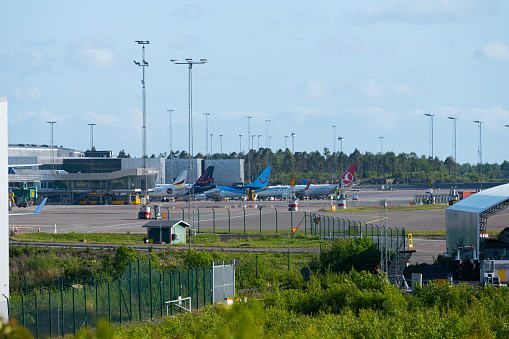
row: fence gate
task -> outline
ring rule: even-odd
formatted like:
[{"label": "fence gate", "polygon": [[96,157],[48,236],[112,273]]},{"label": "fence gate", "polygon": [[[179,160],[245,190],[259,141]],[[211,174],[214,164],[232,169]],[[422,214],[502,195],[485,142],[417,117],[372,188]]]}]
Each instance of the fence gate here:
[{"label": "fence gate", "polygon": [[211,265],[212,271],[211,279],[212,277],[212,293],[211,298],[212,304],[223,302],[225,298],[231,298],[235,297],[235,261],[233,260],[231,264],[225,265],[224,262],[217,266],[213,261]]}]

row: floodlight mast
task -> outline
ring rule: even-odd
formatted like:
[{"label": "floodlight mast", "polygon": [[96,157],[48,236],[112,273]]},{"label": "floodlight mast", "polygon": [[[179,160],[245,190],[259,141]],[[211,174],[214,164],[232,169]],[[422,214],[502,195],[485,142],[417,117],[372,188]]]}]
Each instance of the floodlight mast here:
[{"label": "floodlight mast", "polygon": [[[189,159],[188,168],[189,178],[192,179],[193,168],[192,159],[194,150],[193,149],[193,130],[192,107],[192,66],[195,64],[205,64],[208,62],[207,59],[200,59],[200,61],[194,61],[190,58],[186,58],[184,62],[180,62],[174,58],[169,61],[178,64],[188,65],[188,69],[189,71],[188,76],[189,80],[188,84],[188,90],[189,126]],[[188,207],[189,211],[189,216],[191,216],[191,209],[192,212],[191,228],[195,229],[194,222],[194,187],[192,184],[189,193],[189,203]]]},{"label": "floodlight mast", "polygon": [[147,137],[146,114],[146,98],[145,75],[145,68],[149,66],[145,59],[145,45],[150,44],[150,41],[134,41],[142,46],[142,61],[138,62],[134,60],[135,65],[142,68],[142,81],[141,79],[142,87],[142,103],[143,117],[142,134],[143,172],[144,178],[142,181],[142,185],[141,189],[144,197],[145,203],[147,202],[148,189],[147,166]]},{"label": "floodlight mast", "polygon": [[97,125],[94,123],[90,123],[86,125],[90,126],[90,151],[93,151],[94,146],[93,133],[93,126]]}]

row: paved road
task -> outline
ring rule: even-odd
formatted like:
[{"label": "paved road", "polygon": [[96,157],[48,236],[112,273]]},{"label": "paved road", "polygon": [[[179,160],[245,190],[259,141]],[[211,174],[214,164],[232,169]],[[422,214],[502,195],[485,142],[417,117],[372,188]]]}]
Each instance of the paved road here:
[{"label": "paved road", "polygon": [[[299,201],[299,212],[288,213],[287,203],[283,201],[265,202],[196,202],[190,214],[189,204],[185,202],[162,203],[162,210],[169,213],[171,219],[194,220],[194,225],[202,231],[231,232],[244,231],[253,234],[268,230],[275,232],[276,226],[279,232],[288,232],[293,226],[298,228],[297,233],[309,234],[310,220],[303,217],[312,213],[318,213],[328,217],[329,225],[337,227],[340,219],[372,224],[376,227],[380,222],[380,212],[341,211],[328,213],[318,211],[322,209],[329,209],[333,202],[328,200]],[[47,205],[40,215],[11,216],[10,221],[10,228],[17,228],[19,233],[30,232],[37,232],[38,228],[43,232],[51,232],[66,233],[70,232],[85,233],[145,233],[143,226],[147,221],[137,219],[139,206],[130,205],[88,206]],[[403,212],[387,212],[387,227],[400,230],[404,227],[407,233],[418,230],[445,230],[445,210],[422,210]],[[348,200],[349,206],[373,206],[379,209],[380,199],[386,199],[389,205],[409,205],[415,194],[423,194],[422,190],[402,190],[400,191],[359,191],[354,193],[359,195],[360,201],[355,204]],[[413,259],[419,262],[430,262],[431,258],[445,251],[445,240],[415,239],[415,248],[418,252]],[[506,210],[488,219],[488,230],[501,230],[509,225],[509,210]],[[14,207],[15,212],[27,212],[36,208],[32,206],[26,209]]]}]

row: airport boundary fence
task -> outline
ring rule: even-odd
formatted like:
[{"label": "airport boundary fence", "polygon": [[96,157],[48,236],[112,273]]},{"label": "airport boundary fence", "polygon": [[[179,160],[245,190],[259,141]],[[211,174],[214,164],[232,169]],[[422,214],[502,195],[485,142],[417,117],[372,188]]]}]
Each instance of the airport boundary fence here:
[{"label": "airport boundary fence", "polygon": [[[139,321],[152,319],[184,312],[186,308],[196,309],[211,303],[213,298],[212,277],[214,266],[172,270],[156,269],[149,258],[130,261],[124,275],[107,281],[98,276],[93,280],[70,284],[59,284],[32,290],[26,290],[21,293],[11,294],[9,302],[9,316],[15,318],[37,338],[41,336],[57,336],[61,337],[75,333],[81,327],[96,327],[98,319],[104,319],[110,323],[121,324],[132,321]],[[231,283],[228,279],[235,281],[233,277],[223,276],[222,284]],[[230,270],[235,268],[232,262]]]},{"label": "airport boundary fence", "polygon": [[[198,233],[230,234],[259,235],[284,235],[314,237],[326,240],[331,240],[364,237],[368,237],[380,248],[382,237],[386,235],[381,225],[341,218],[330,213],[323,213],[300,211],[290,211],[279,208],[267,207],[259,208],[244,208],[233,211],[228,208],[197,208],[194,214],[194,224]],[[387,227],[388,246],[395,252],[399,249],[405,248],[406,242],[405,229]],[[182,211],[172,212],[173,217],[181,217],[185,221],[192,221],[192,214],[182,207]],[[169,212],[166,218],[170,218]]]}]

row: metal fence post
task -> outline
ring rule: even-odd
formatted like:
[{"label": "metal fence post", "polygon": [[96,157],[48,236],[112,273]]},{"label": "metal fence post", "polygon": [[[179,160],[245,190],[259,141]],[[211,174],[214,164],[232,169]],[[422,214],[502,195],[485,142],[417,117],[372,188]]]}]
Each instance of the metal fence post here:
[{"label": "metal fence post", "polygon": [[65,336],[64,329],[64,313],[63,290],[64,285],[63,280],[63,276],[61,276],[61,296],[62,314],[62,320],[61,324],[62,336]]},{"label": "metal fence post", "polygon": [[36,338],[39,338],[39,332],[38,309],[38,305],[37,292],[35,292],[35,306],[36,320],[35,318],[36,326]]},{"label": "metal fence post", "polygon": [[139,316],[139,321],[143,320],[142,319],[142,301],[141,284],[141,280],[140,265],[140,261],[138,257],[137,261],[138,271],[138,298]]},{"label": "metal fence post", "polygon": [[228,234],[231,234],[231,217],[230,210],[231,209],[227,208],[228,212]]},{"label": "metal fence post", "polygon": [[51,300],[51,291],[48,292],[49,300],[49,331],[50,339],[52,336],[52,312],[51,307],[52,309]]},{"label": "metal fence post", "polygon": [[153,302],[152,283],[152,268],[151,259],[150,257],[148,258],[149,262],[149,280],[150,298],[150,311],[149,316],[150,314],[150,319],[153,319],[153,310],[154,310],[153,306]]},{"label": "metal fence post", "polygon": [[244,236],[246,233],[246,213],[245,208],[241,208],[243,209],[243,215],[244,231]]},{"label": "metal fence post", "polygon": [[86,286],[86,285],[83,286],[84,294],[84,307],[85,323],[85,327],[88,328],[88,320],[87,303]]},{"label": "metal fence post", "polygon": [[276,208],[274,208],[275,210],[275,225],[276,235],[278,235],[278,213]]},{"label": "metal fence post", "polygon": [[200,212],[198,207],[197,210],[197,232],[200,233]]},{"label": "metal fence post", "polygon": [[215,220],[215,210],[216,209],[212,208],[213,214],[213,231],[214,235],[216,233]]},{"label": "metal fence post", "polygon": [[399,250],[399,231],[397,227],[395,227],[396,231],[396,249]]},{"label": "metal fence post", "polygon": [[260,237],[262,234],[262,207],[260,204],[259,209],[259,224],[260,228],[259,233],[260,231]]},{"label": "metal fence post", "polygon": [[291,218],[291,232],[293,232],[293,211],[290,210]]},{"label": "metal fence post", "polygon": [[308,213],[304,212],[304,226],[305,234],[303,235],[307,236],[307,214]]},{"label": "metal fence post", "polygon": [[107,281],[107,288],[108,292],[107,296],[108,300],[108,323],[111,324],[111,296],[110,287],[110,283],[111,282]]}]

